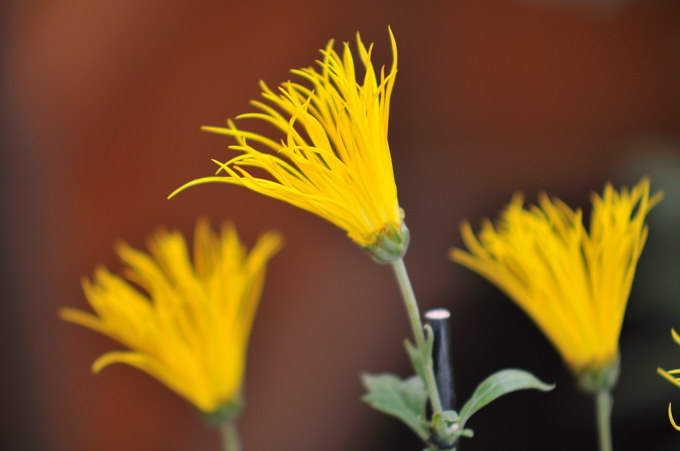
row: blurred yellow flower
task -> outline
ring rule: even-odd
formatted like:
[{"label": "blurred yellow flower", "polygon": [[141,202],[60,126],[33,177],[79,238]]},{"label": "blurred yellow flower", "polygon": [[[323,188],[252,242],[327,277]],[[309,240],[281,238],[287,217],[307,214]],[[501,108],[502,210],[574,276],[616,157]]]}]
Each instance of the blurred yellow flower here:
[{"label": "blurred yellow flower", "polygon": [[[675,385],[680,387],[680,369],[678,369],[667,371],[661,368],[657,368],[657,373]],[[680,431],[680,426],[676,423],[672,414],[672,406],[669,402],[668,409],[668,416],[672,426],[677,430]],[[672,337],[675,342],[680,346],[680,335],[672,328],[671,333]]]},{"label": "blurred yellow flower", "polygon": [[142,252],[122,243],[116,251],[126,266],[124,278],[113,274],[104,268],[98,268],[92,281],[84,279],[83,288],[94,314],[70,308],[62,308],[59,315],[64,319],[107,335],[131,350],[107,352],[94,361],[93,370],[97,372],[113,363],[125,363],[146,372],[189,401],[206,414],[236,414],[239,408],[248,339],[262,290],[268,261],[280,249],[282,238],[274,232],[265,233],[249,253],[241,242],[234,227],[226,224],[219,235],[212,231],[207,221],[199,220],[195,229],[193,263],[184,237],[177,231],[159,231],[148,243],[150,253]]},{"label": "blurred yellow flower", "polygon": [[[216,175],[191,181],[173,192],[170,197],[191,186],[211,182],[217,182],[240,185],[262,194],[281,200],[320,216],[346,231],[349,237],[379,260],[390,261],[403,255],[408,244],[408,232],[403,222],[403,214],[399,206],[388,140],[388,127],[390,99],[397,70],[397,49],[395,40],[390,29],[393,63],[387,75],[383,66],[377,75],[371,61],[372,45],[366,48],[357,33],[357,47],[364,71],[363,82],[358,81],[350,45],[345,42],[342,56],[335,52],[333,39],[321,53],[323,57],[318,63],[320,71],[311,67],[291,71],[310,83],[311,87],[291,82],[283,83],[276,93],[261,81],[262,96],[267,102],[253,101],[252,105],[262,111],[239,115],[237,119],[258,119],[278,130],[284,136],[280,141],[255,132],[239,129],[231,119],[226,127],[203,127],[203,130],[233,137],[237,143],[228,147],[243,153],[224,163],[212,160],[220,166]],[[260,171],[259,176],[250,167]]]},{"label": "blurred yellow flower", "polygon": [[[537,205],[525,210],[521,195],[515,195],[503,212],[496,226],[486,219],[477,239],[468,222],[462,225],[462,235],[469,252],[454,248],[450,255],[453,260],[480,274],[496,285],[520,306],[535,322],[557,349],[570,369],[588,386],[587,378],[598,378],[604,371],[614,378],[618,361],[618,342],[625,310],[637,263],[647,236],[646,216],[650,209],[661,200],[662,192],[649,197],[650,186],[648,178],[644,178],[630,191],[625,188],[619,193],[608,183],[602,196],[593,193],[589,233],[584,227],[581,210],[573,210],[557,199],[541,194]],[[591,381],[606,386],[614,381]]]}]

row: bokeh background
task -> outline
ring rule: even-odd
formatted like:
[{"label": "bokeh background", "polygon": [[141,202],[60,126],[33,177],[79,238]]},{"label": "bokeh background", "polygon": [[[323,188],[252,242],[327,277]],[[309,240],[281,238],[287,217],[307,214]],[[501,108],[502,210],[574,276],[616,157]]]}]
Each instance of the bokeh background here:
[{"label": "bokeh background", "polygon": [[204,426],[186,403],[147,376],[119,364],[95,376],[88,367],[97,356],[118,344],[56,318],[58,306],[86,307],[79,281],[99,264],[120,268],[111,246],[120,238],[138,247],[161,225],[191,233],[197,216],[208,215],[215,223],[232,219],[250,245],[261,231],[275,227],[286,235],[287,246],[273,261],[251,343],[247,380],[248,407],[240,424],[246,450],[417,450],[420,445],[400,423],[371,410],[361,402],[360,372],[392,371],[405,376],[410,370],[400,342],[410,334],[390,268],[376,265],[333,226],[303,211],[235,187],[208,185],[194,188],[168,202],[167,194],[186,181],[214,171],[210,158],[227,159],[226,138],[199,132],[199,125],[222,125],[225,119],[249,110],[248,101],[258,96],[260,78],[273,86],[292,77],[288,69],[309,66],[329,39],[353,42],[356,31],[375,46],[375,62],[390,63],[388,24],[398,40],[400,64],[393,100],[390,137],[399,194],[413,238],[406,262],[422,306],[451,308],[457,392],[464,399],[484,376],[503,367],[522,367],[558,385],[552,393],[515,393],[482,410],[470,423],[477,437],[463,442],[462,450],[547,450],[596,449],[591,399],[577,392],[555,352],[525,315],[480,277],[446,260],[447,249],[460,244],[459,223],[494,216],[518,189],[532,201],[542,189],[588,211],[590,191],[601,190],[605,182],[633,184],[645,173],[667,197],[650,215],[650,237],[632,294],[622,336],[622,378],[615,392],[614,433],[617,450],[677,450],[680,437],[667,423],[666,404],[674,400],[680,410],[680,392],[655,374],[656,367],[680,368],[680,348],[671,342],[669,329],[680,326],[680,3],[676,0],[600,1],[478,0],[373,0],[260,2],[203,0],[7,0],[1,4],[0,266],[0,449],[72,451],[218,450],[218,435]]}]

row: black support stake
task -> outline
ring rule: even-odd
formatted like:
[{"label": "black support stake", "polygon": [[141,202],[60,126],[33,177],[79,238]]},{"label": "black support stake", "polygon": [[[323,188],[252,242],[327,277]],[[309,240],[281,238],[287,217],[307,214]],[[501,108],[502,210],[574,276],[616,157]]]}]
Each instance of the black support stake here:
[{"label": "black support stake", "polygon": [[425,314],[426,323],[432,328],[434,334],[433,355],[434,370],[437,386],[440,396],[443,410],[456,410],[456,403],[452,371],[452,363],[450,351],[451,344],[449,329],[450,311],[444,308],[430,309]]}]

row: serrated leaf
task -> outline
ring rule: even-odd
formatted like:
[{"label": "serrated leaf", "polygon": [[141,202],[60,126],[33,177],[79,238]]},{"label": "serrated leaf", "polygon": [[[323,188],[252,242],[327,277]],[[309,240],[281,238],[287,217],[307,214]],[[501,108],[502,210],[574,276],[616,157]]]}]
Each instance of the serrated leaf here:
[{"label": "serrated leaf", "polygon": [[421,419],[425,417],[425,411],[427,399],[427,393],[422,380],[419,376],[415,375],[407,379],[401,379],[392,374],[384,373],[375,375],[367,374],[362,375],[362,381],[367,391],[362,400],[378,411],[398,418],[413,430],[421,439],[426,440],[429,434],[427,430],[421,423]]},{"label": "serrated leaf", "polygon": [[505,369],[497,372],[486,378],[483,382],[479,384],[472,396],[465,404],[460,412],[460,419],[459,423],[462,428],[472,415],[491,402],[504,395],[515,391],[527,389],[535,389],[543,391],[549,391],[554,388],[555,384],[546,384],[527,371],[516,369]]}]

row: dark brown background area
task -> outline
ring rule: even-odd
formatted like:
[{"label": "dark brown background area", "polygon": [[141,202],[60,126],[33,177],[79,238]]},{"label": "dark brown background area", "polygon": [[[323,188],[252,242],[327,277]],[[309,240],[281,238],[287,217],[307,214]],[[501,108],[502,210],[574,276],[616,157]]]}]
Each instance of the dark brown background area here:
[{"label": "dark brown background area", "polygon": [[121,238],[140,248],[146,236],[162,224],[190,233],[197,216],[207,214],[214,222],[233,219],[250,245],[261,231],[274,227],[285,233],[287,246],[273,262],[251,343],[247,379],[248,408],[240,424],[246,450],[421,450],[406,428],[361,404],[360,371],[409,373],[400,341],[410,333],[390,270],[374,264],[336,228],[288,205],[233,187],[214,185],[199,186],[169,201],[164,198],[181,183],[214,171],[210,158],[227,159],[225,139],[199,132],[201,124],[217,125],[249,108],[247,101],[259,95],[258,79],[275,85],[290,78],[289,69],[309,66],[329,39],[353,40],[355,31],[376,44],[375,61],[389,63],[388,24],[398,40],[400,65],[393,101],[390,138],[400,199],[413,237],[407,261],[422,307],[444,306],[452,309],[458,393],[464,399],[484,376],[503,367],[519,366],[559,385],[552,394],[516,393],[481,411],[470,423],[477,436],[463,443],[462,450],[540,450],[595,449],[591,400],[576,392],[564,367],[532,323],[513,305],[479,277],[445,259],[448,248],[460,244],[458,226],[461,220],[494,216],[515,190],[524,190],[532,200],[540,188],[587,209],[589,191],[601,189],[605,181],[634,183],[646,172],[668,196],[652,214],[650,239],[631,300],[622,340],[623,374],[616,395],[614,431],[617,450],[677,450],[680,437],[666,422],[666,402],[675,400],[680,410],[680,392],[654,374],[656,366],[680,367],[680,349],[671,343],[669,329],[680,324],[680,4],[674,0],[615,2],[513,0],[256,2],[136,0],[106,1],[74,0],[16,0],[2,3],[1,148],[0,359],[0,449],[72,451],[218,450],[218,436],[197,421],[188,405],[150,378],[126,366],[113,366],[95,377],[88,368],[95,357],[117,345],[89,331],[57,320],[56,311],[62,305],[86,307],[79,283],[99,263],[119,269],[111,244]]}]

